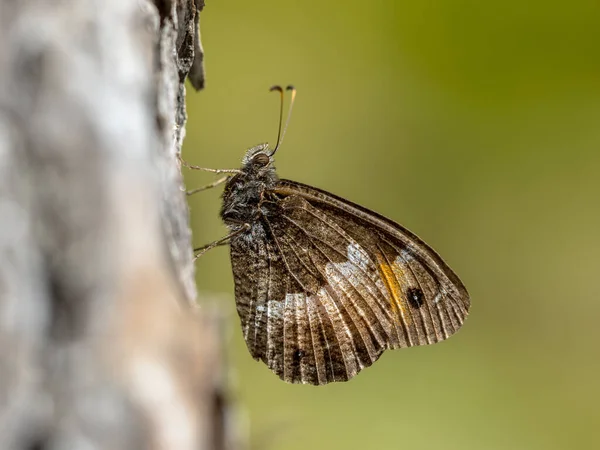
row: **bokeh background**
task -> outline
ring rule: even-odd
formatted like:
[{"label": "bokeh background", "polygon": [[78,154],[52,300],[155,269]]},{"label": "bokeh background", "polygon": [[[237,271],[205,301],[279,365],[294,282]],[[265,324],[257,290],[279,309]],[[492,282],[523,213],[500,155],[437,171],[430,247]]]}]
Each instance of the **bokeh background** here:
[{"label": "bokeh background", "polygon": [[[348,383],[316,387],[285,384],[247,353],[234,310],[232,278],[227,248],[214,249],[198,261],[198,283],[201,291],[222,293],[222,305],[230,317],[229,353],[233,394],[248,415],[251,448],[290,449],[600,449],[600,4],[596,1],[370,1],[229,1],[208,1],[202,16],[202,35],[206,56],[207,82],[204,92],[188,91],[189,117],[184,155],[192,163],[217,168],[237,168],[246,148],[276,138],[278,96],[267,91],[272,84],[294,84],[299,91],[291,125],[277,160],[279,175],[326,189],[379,212],[407,226],[436,248],[463,280],[472,296],[472,312],[461,332],[436,346],[385,352],[380,361]],[[220,238],[227,232],[218,219],[220,188],[189,198],[196,246]],[[186,173],[189,189],[213,180],[209,173]]]}]

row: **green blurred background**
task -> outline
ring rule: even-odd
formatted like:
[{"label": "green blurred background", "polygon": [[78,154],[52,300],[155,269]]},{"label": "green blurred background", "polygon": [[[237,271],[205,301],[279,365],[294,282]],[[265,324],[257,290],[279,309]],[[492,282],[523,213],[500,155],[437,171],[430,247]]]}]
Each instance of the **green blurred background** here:
[{"label": "green blurred background", "polygon": [[[472,297],[471,315],[462,330],[450,340],[434,346],[386,352],[378,362],[348,383],[316,387],[285,384],[247,353],[234,310],[233,286],[227,249],[212,250],[198,262],[198,283],[202,291],[226,293],[221,303],[231,317],[230,355],[234,396],[243,404],[250,422],[249,440],[252,448],[287,449],[600,449],[600,260],[600,4],[597,0],[547,1],[314,1],[208,1],[202,16],[202,36],[206,55],[207,85],[201,94],[188,89],[189,119],[184,154],[191,163],[218,168],[238,167],[246,148],[276,138],[278,96],[267,91],[272,84],[293,84],[299,89],[292,122],[277,161],[279,175],[323,188],[381,213],[409,227],[437,249],[463,280]],[[218,218],[220,188],[190,198],[195,245],[205,244],[227,233]],[[210,174],[187,172],[186,181],[189,189],[211,181]]]}]

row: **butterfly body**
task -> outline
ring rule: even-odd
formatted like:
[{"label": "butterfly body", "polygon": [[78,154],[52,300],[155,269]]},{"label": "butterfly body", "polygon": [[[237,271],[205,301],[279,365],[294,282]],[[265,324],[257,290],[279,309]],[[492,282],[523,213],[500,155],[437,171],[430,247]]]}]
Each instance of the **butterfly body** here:
[{"label": "butterfly body", "polygon": [[319,384],[347,380],[376,361],[385,349],[431,344],[446,339],[460,328],[467,315],[470,304],[468,293],[459,279],[434,251],[416,236],[393,221],[327,192],[292,181],[279,179],[275,171],[272,154],[266,144],[249,149],[239,172],[228,180],[224,190],[221,217],[232,232],[230,246],[237,308],[248,349],[254,358],[262,361],[283,380],[296,383]]}]

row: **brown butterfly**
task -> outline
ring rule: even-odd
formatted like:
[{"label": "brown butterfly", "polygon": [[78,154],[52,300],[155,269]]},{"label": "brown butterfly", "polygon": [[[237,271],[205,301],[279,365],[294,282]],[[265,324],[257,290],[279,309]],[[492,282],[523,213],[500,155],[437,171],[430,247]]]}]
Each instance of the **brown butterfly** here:
[{"label": "brown butterfly", "polygon": [[[231,174],[213,184],[225,181],[221,217],[231,232],[227,237],[203,248],[203,251],[229,241],[235,286],[235,299],[244,337],[251,355],[264,363],[284,381],[320,385],[337,381],[347,381],[377,360],[385,349],[432,344],[448,338],[460,328],[467,316],[470,304],[469,296],[462,282],[433,249],[404,227],[376,213],[325,191],[277,176],[273,157],[281,143],[281,110],[278,143],[273,151],[265,144],[248,149],[240,170],[224,170]],[[271,89],[279,91],[283,100],[283,89],[277,86]],[[293,103],[296,91],[291,86]]]}]

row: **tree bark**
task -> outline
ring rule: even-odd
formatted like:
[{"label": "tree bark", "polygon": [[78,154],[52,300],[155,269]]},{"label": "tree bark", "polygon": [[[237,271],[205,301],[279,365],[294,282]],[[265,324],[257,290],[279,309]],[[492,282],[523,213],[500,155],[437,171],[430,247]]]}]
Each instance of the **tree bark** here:
[{"label": "tree bark", "polygon": [[226,399],[219,320],[214,314],[197,310],[188,213],[177,156],[185,135],[185,80],[188,75],[196,88],[204,86],[198,18],[203,2],[191,0],[77,0],[69,1],[13,0],[0,3],[0,447],[10,449],[219,449],[233,446]]}]

